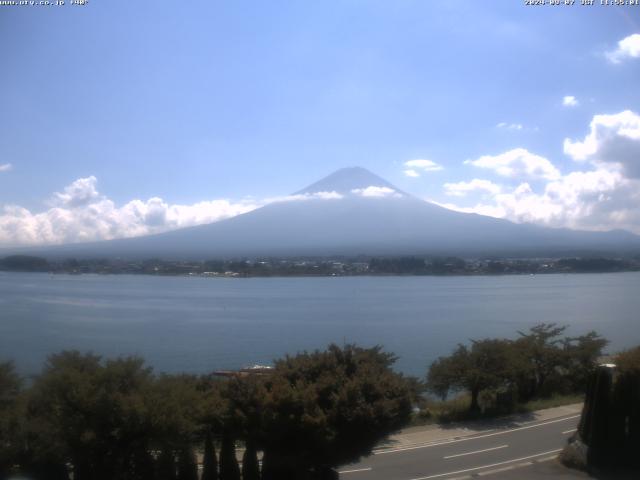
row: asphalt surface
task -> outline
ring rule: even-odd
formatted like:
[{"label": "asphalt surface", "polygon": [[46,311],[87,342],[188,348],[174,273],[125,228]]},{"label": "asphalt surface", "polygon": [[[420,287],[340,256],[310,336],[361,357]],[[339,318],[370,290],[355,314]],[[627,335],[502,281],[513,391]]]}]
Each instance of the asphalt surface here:
[{"label": "asphalt surface", "polygon": [[419,444],[405,445],[380,449],[358,463],[340,467],[340,478],[344,480],[446,480],[495,474],[503,478],[515,478],[520,476],[507,477],[508,473],[514,469],[524,469],[532,465],[554,461],[560,451],[566,444],[567,440],[574,431],[579,420],[579,414],[571,414],[538,421],[526,422],[502,428],[487,429],[470,435],[432,441]]}]

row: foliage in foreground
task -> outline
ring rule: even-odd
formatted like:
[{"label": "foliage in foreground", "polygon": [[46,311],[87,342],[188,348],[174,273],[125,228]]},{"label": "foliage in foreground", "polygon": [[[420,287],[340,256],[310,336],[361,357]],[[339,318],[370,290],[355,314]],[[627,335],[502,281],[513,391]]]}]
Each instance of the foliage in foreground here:
[{"label": "foliage in foreground", "polygon": [[[412,383],[390,369],[396,358],[378,348],[365,349],[350,345],[342,347],[331,345],[327,350],[301,354],[276,361],[273,373],[262,376],[253,375],[222,380],[188,375],[157,375],[138,357],[107,359],[91,354],[64,352],[51,356],[40,374],[29,388],[23,388],[12,364],[0,364],[0,478],[5,478],[11,469],[35,479],[68,479],[72,469],[75,480],[148,479],[195,480],[197,473],[194,451],[205,447],[205,478],[218,480],[241,479],[235,451],[237,441],[245,446],[244,479],[303,479],[322,478],[333,467],[368,454],[381,439],[408,422],[411,413]],[[258,469],[257,451],[264,452],[262,473]]]},{"label": "foliage in foreground", "polygon": [[475,414],[481,411],[480,401],[483,394],[495,397],[495,402],[508,409],[514,407],[516,403],[525,403],[538,398],[559,395],[584,393],[588,376],[593,371],[607,341],[593,331],[578,337],[560,337],[567,328],[543,323],[533,327],[527,332],[520,332],[517,340],[501,339],[472,340],[470,346],[460,344],[450,356],[441,357],[432,363],[427,375],[427,389],[444,399],[452,392],[468,392],[470,396],[469,411]]},{"label": "foliage in foreground", "polygon": [[640,372],[640,346],[623,351],[614,357],[614,362],[618,368],[622,372]]}]

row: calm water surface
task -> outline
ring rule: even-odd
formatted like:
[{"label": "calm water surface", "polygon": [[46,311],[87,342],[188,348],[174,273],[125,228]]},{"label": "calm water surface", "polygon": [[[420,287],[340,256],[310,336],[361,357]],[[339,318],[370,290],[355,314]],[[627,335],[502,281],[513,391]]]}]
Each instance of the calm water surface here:
[{"label": "calm water surface", "polygon": [[439,355],[447,354],[458,343],[471,338],[508,337],[539,322],[554,322],[570,325],[569,334],[581,334],[594,329],[611,340],[611,350],[640,344],[640,273],[470,277],[257,278],[241,279],[138,276],[130,275],[84,276],[10,273],[0,272],[0,359],[14,359],[21,373],[37,372],[47,354],[65,349],[91,350],[106,355],[141,354],[158,370],[200,372],[224,368],[236,368],[253,363],[266,363],[286,353],[324,347],[331,342],[355,342],[366,347],[380,343],[400,356],[396,369],[415,375],[423,375],[429,363]]}]

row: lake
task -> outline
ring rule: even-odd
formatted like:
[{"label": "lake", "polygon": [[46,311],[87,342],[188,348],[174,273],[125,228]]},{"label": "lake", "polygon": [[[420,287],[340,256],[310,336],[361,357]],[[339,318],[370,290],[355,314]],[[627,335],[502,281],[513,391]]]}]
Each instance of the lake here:
[{"label": "lake", "polygon": [[543,321],[569,325],[568,335],[578,335],[594,330],[611,340],[610,351],[640,344],[640,273],[450,277],[215,278],[138,276],[132,275],[59,275],[0,272],[0,359],[13,359],[22,374],[37,373],[47,355],[64,349],[90,350],[107,356],[141,354],[157,371],[202,373],[216,369],[237,368],[255,363],[266,363],[287,353],[324,347],[330,343],[356,343],[365,347],[379,344],[400,356],[395,369],[421,377],[436,356],[448,354],[457,343],[487,337],[515,337],[517,333]]}]

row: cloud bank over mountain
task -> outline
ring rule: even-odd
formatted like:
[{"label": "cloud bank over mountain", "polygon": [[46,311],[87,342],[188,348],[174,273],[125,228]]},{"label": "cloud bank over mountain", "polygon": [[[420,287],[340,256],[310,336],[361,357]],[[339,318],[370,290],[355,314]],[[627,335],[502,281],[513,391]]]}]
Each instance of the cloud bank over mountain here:
[{"label": "cloud bank over mountain", "polygon": [[581,139],[565,139],[563,146],[564,153],[571,158],[576,169],[564,174],[551,160],[519,148],[501,154],[465,161],[467,165],[490,170],[498,177],[505,177],[513,182],[507,186],[486,179],[475,178],[469,182],[449,183],[443,185],[446,194],[462,197],[473,191],[482,191],[482,196],[476,204],[471,206],[451,203],[439,203],[447,208],[508,219],[517,222],[529,222],[547,226],[594,230],[624,229],[640,234],[640,114],[627,110],[615,114],[595,115],[590,123],[588,133]]},{"label": "cloud bank over mountain", "polygon": [[97,188],[98,181],[95,176],[77,179],[60,192],[55,192],[49,202],[51,208],[39,213],[34,213],[27,209],[16,205],[5,205],[0,211],[0,244],[9,245],[31,245],[69,243],[140,236],[196,225],[213,222],[253,210],[260,205],[249,200],[234,202],[224,199],[199,202],[191,205],[169,204],[159,197],[150,198],[146,200],[134,199],[119,207],[110,199],[99,192]]},{"label": "cloud bank over mountain", "polygon": [[234,202],[227,199],[204,201],[189,205],[169,204],[159,197],[153,197],[147,200],[134,199],[119,207],[110,199],[100,193],[97,188],[98,179],[94,176],[78,179],[59,192],[54,193],[48,203],[50,208],[44,212],[34,213],[20,206],[6,205],[0,211],[0,245],[35,245],[72,243],[144,236],[199,225],[207,224],[242,214],[270,204],[294,202],[340,200],[346,195],[365,198],[402,197],[400,193],[390,187],[373,185],[352,189],[343,194],[333,190],[299,193],[291,195],[265,198],[261,200],[247,199]]}]

